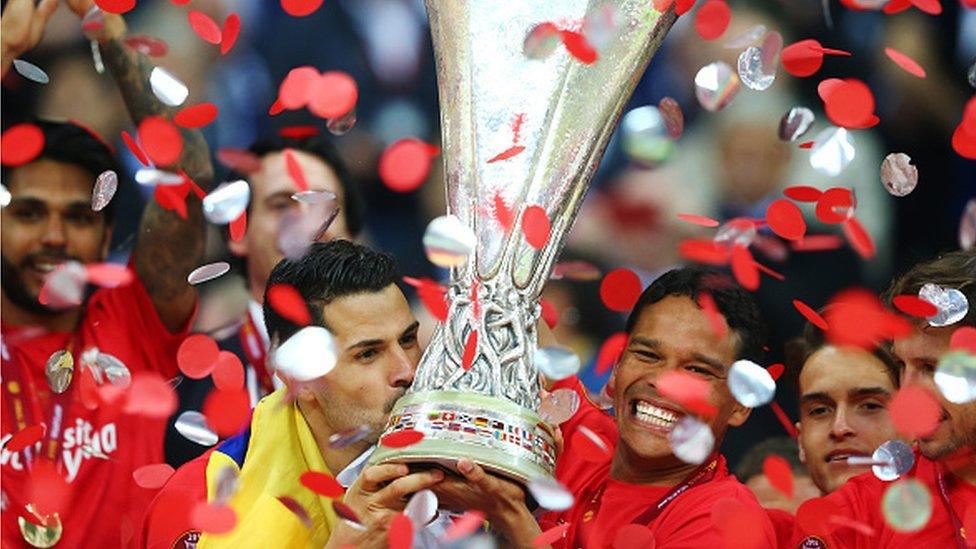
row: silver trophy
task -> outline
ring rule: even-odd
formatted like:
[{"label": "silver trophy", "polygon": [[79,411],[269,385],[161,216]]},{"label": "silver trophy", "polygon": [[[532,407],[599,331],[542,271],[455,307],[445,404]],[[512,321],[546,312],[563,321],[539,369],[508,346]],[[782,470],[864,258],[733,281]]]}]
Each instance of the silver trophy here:
[{"label": "silver trophy", "polygon": [[[400,448],[379,447],[371,462],[437,463],[451,468],[458,458],[467,457],[494,472],[524,483],[533,478],[553,476],[556,456],[552,428],[538,417],[541,382],[533,362],[540,314],[539,297],[574,220],[613,129],[637,81],[675,19],[674,10],[658,13],[650,0],[587,1],[583,0],[426,0],[437,67],[448,209],[477,234],[478,246],[463,266],[452,269],[448,293],[449,311],[446,323],[438,327],[420,362],[412,387],[395,405],[384,435],[414,429],[425,436],[418,444]],[[552,225],[549,239],[539,250],[529,244],[520,229],[522,216],[529,206],[543,207]],[[589,64],[568,52],[564,30],[569,41],[585,35],[599,55]],[[532,38],[553,49],[546,55],[526,55],[526,38],[536,28]],[[469,368],[461,361],[472,332],[477,330],[477,346]],[[509,211],[513,222],[506,228],[498,209]],[[489,162],[504,151],[513,151],[525,148],[506,159]]]}]

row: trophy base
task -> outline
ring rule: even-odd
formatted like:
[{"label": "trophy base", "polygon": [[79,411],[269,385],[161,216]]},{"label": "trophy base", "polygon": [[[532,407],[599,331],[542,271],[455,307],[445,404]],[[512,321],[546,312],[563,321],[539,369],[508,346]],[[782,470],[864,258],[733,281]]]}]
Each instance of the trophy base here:
[{"label": "trophy base", "polygon": [[552,428],[534,412],[503,399],[484,395],[451,391],[427,391],[408,394],[398,400],[391,414],[383,436],[407,430],[422,432],[424,438],[416,444],[399,448],[378,446],[369,460],[370,464],[391,462],[411,464],[429,464],[456,472],[456,462],[463,457],[469,459],[492,472],[526,485],[533,478],[554,476],[556,451]]}]

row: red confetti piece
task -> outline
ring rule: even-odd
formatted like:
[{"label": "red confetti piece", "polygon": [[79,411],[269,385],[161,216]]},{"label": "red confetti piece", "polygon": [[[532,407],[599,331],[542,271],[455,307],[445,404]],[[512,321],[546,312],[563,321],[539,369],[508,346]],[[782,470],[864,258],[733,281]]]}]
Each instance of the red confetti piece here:
[{"label": "red confetti piece", "polygon": [[514,214],[509,207],[502,196],[500,191],[496,191],[493,202],[494,206],[495,218],[506,231],[510,230],[514,224]]},{"label": "red confetti piece", "polygon": [[418,139],[408,138],[393,142],[383,153],[379,162],[379,175],[384,184],[393,191],[402,193],[414,191],[424,183],[430,171],[432,157],[429,145]]},{"label": "red confetti piece", "polygon": [[42,515],[48,515],[56,512],[61,513],[65,511],[67,501],[71,493],[70,486],[56,465],[47,459],[36,460],[30,473],[29,484],[29,491],[27,495],[27,500],[33,502],[38,513]]},{"label": "red confetti piece", "polygon": [[798,206],[789,200],[781,199],[777,199],[770,203],[766,211],[766,222],[772,231],[779,236],[785,239],[794,241],[802,239],[806,231],[806,224],[803,218],[802,212]]},{"label": "red confetti piece", "polygon": [[725,246],[720,245],[709,239],[687,239],[679,243],[678,251],[683,258],[689,261],[712,265],[722,266],[728,264],[730,259],[730,250]]},{"label": "red confetti piece", "polygon": [[216,151],[217,158],[225,167],[243,174],[250,174],[260,169],[260,159],[255,155],[249,151],[235,148],[221,148]]},{"label": "red confetti piece", "polygon": [[218,114],[218,110],[215,104],[211,103],[201,103],[201,104],[185,107],[175,114],[173,121],[176,125],[186,128],[200,128],[212,123]]},{"label": "red confetti piece", "polygon": [[526,148],[523,146],[517,145],[509,148],[493,157],[487,161],[488,164],[508,159],[513,157],[517,155],[522,152]]},{"label": "red confetti piece", "polygon": [[760,276],[759,271],[751,253],[746,246],[739,245],[735,245],[732,251],[731,260],[732,272],[737,282],[745,289],[752,291],[758,289],[760,282]]},{"label": "red confetti piece", "polygon": [[855,289],[842,291],[832,298],[825,309],[824,317],[828,325],[826,332],[827,340],[837,346],[850,345],[870,350],[884,340],[904,337],[912,332],[912,324],[899,315],[887,310],[873,293],[865,290]]},{"label": "red confetti piece", "polygon": [[699,294],[697,302],[699,307],[705,312],[712,331],[717,340],[724,338],[728,331],[728,327],[724,317],[718,309],[713,297],[710,293],[704,292]]},{"label": "red confetti piece", "polygon": [[620,268],[609,272],[604,277],[600,287],[601,300],[608,309],[619,312],[630,312],[642,292],[642,285],[640,279],[632,270]]},{"label": "red confetti piece", "polygon": [[915,7],[924,12],[931,15],[938,15],[942,13],[942,6],[940,0],[911,0],[911,2]]},{"label": "red confetti piece", "polygon": [[154,198],[161,207],[170,211],[175,211],[182,219],[187,220],[187,212],[186,199],[189,193],[190,187],[187,183],[179,185],[157,185],[154,190]]},{"label": "red confetti piece", "polygon": [[41,154],[44,148],[45,140],[42,130],[34,124],[25,123],[12,126],[0,135],[0,160],[4,166],[19,166],[31,162]]},{"label": "red confetti piece", "polygon": [[874,95],[868,86],[862,81],[855,79],[844,79],[840,83],[831,85],[825,93],[824,102],[827,116],[837,126],[848,128],[857,128],[863,126],[873,114],[875,103]]},{"label": "red confetti piece", "polygon": [[876,254],[876,248],[873,240],[870,235],[856,218],[852,218],[842,225],[844,233],[855,252],[863,259],[871,259]]},{"label": "red confetti piece", "polygon": [[404,277],[405,282],[415,287],[422,302],[430,314],[437,319],[442,322],[446,320],[448,311],[448,304],[446,298],[446,288],[431,279],[427,278],[416,279],[409,277]]},{"label": "red confetti piece", "polygon": [[694,214],[678,213],[677,216],[680,220],[700,226],[709,228],[716,227],[720,224],[718,221],[706,216]]},{"label": "red confetti piece", "polygon": [[303,17],[309,15],[319,9],[323,2],[323,0],[281,0],[281,6],[286,13],[294,17]]},{"label": "red confetti piece", "polygon": [[804,534],[826,537],[838,527],[829,519],[839,514],[839,509],[838,504],[827,498],[812,498],[803,503],[797,510],[796,517],[798,525],[801,530]]},{"label": "red confetti piece", "polygon": [[800,300],[794,298],[793,305],[808,321],[822,330],[827,330],[829,326],[822,316],[815,310]]},{"label": "red confetti piece", "polygon": [[541,315],[544,321],[550,329],[554,329],[558,323],[560,317],[560,313],[552,303],[544,299],[540,299]]},{"label": "red confetti piece", "polygon": [[232,531],[237,523],[237,516],[234,510],[229,506],[225,505],[213,504],[203,501],[197,503],[192,509],[190,513],[190,523],[193,527],[201,532],[213,534],[223,534]]},{"label": "red confetti piece", "polygon": [[794,480],[791,468],[789,462],[780,456],[773,454],[766,456],[763,465],[763,471],[770,485],[790,499],[794,497]]},{"label": "red confetti piece", "polygon": [[588,65],[595,63],[599,57],[597,51],[593,48],[582,34],[574,31],[564,30],[560,30],[560,36],[563,44],[569,53],[576,59],[582,63]]},{"label": "red confetti piece", "polygon": [[245,377],[242,361],[235,354],[229,351],[220,350],[211,374],[214,385],[218,390],[229,391],[239,390],[244,387]]},{"label": "red confetti piece", "polygon": [[305,176],[304,171],[298,161],[293,151],[287,148],[283,151],[287,172],[295,185],[299,192],[309,191],[309,185]]},{"label": "red confetti piece", "polygon": [[85,265],[86,274],[89,282],[103,288],[110,288],[123,287],[132,283],[135,277],[134,272],[124,265],[109,263],[95,263]]},{"label": "red confetti piece", "polygon": [[572,435],[570,443],[575,455],[587,461],[595,463],[600,463],[608,461],[611,457],[611,447],[607,440],[582,424]]},{"label": "red confetti piece", "polygon": [[545,209],[540,206],[534,205],[526,208],[523,213],[522,220],[522,231],[527,242],[534,248],[538,250],[543,248],[550,238],[551,224]]},{"label": "red confetti piece", "polygon": [[912,7],[911,0],[891,0],[883,7],[883,13],[890,15],[900,13],[909,9]]},{"label": "red confetti piece", "polygon": [[294,110],[299,109],[308,104],[312,88],[319,79],[320,75],[316,68],[308,66],[302,66],[290,70],[283,80],[279,87],[278,101],[284,109]]},{"label": "red confetti piece", "polygon": [[269,108],[268,112],[269,116],[274,116],[279,114],[285,110],[285,107],[280,98],[275,98],[275,100]]},{"label": "red confetti piece", "polygon": [[297,125],[295,126],[288,126],[280,129],[278,133],[281,137],[300,140],[309,138],[317,135],[321,132],[316,126],[310,125]]},{"label": "red confetti piece", "polygon": [[619,528],[613,542],[613,549],[646,549],[655,547],[656,541],[653,533],[648,527],[641,524],[627,524]]},{"label": "red confetti piece", "polygon": [[166,419],[176,411],[178,402],[176,395],[171,385],[156,372],[141,372],[133,375],[132,381],[129,387],[124,409],[125,413],[131,413],[157,419]]},{"label": "red confetti piece", "polygon": [[728,5],[724,0],[707,0],[697,11],[694,22],[695,29],[704,40],[715,40],[724,34],[728,27],[731,19],[731,10]]},{"label": "red confetti piece", "polygon": [[246,389],[241,388],[237,390],[225,390],[215,389],[206,397],[202,409],[202,413],[206,417],[207,423],[219,437],[233,436],[246,427],[250,418],[250,397]]},{"label": "red confetti piece", "polygon": [[222,38],[220,44],[220,51],[221,55],[226,55],[234,46],[239,36],[241,26],[240,17],[236,12],[232,12],[225,20],[220,33]]},{"label": "red confetti piece", "polygon": [[976,328],[969,326],[964,326],[955,330],[952,334],[950,340],[950,349],[958,351],[964,351],[976,356]]},{"label": "red confetti piece", "polygon": [[976,160],[976,133],[967,129],[965,122],[958,125],[952,136],[952,146],[956,153],[964,158],[972,160]]},{"label": "red confetti piece", "polygon": [[625,332],[618,332],[608,337],[601,346],[598,352],[595,366],[597,373],[603,374],[608,369],[618,362],[628,342],[628,334]]},{"label": "red confetti piece", "polygon": [[311,315],[304,299],[298,290],[292,286],[287,284],[275,284],[268,288],[266,293],[268,302],[272,309],[281,316],[293,323],[299,326],[308,326],[311,322]]},{"label": "red confetti piece", "polygon": [[236,242],[241,241],[246,233],[247,223],[247,218],[246,211],[245,211],[229,224],[229,232],[231,241]]},{"label": "red confetti piece", "polygon": [[337,71],[330,71],[322,74],[310,87],[308,107],[311,112],[317,116],[326,119],[338,118],[350,112],[356,105],[358,98],[358,88],[354,79],[345,72]]},{"label": "red confetti piece", "polygon": [[311,530],[313,526],[312,520],[303,506],[293,498],[289,496],[278,496],[276,499],[299,519],[306,528]]},{"label": "red confetti piece", "polygon": [[323,472],[313,471],[306,471],[300,477],[301,484],[313,492],[326,497],[334,499],[340,498],[344,495],[345,490],[341,484],[332,476]]},{"label": "red confetti piece", "polygon": [[462,357],[462,368],[466,371],[471,368],[476,357],[478,345],[478,330],[472,330],[467,336],[464,347]]},{"label": "red confetti piece", "polygon": [[798,145],[798,148],[803,149],[812,149],[813,145],[814,145],[814,141],[805,141],[807,142],[803,142]]},{"label": "red confetti piece", "polygon": [[11,436],[3,447],[3,451],[7,451],[16,453],[39,442],[46,433],[46,426],[42,423],[28,426],[18,431]]},{"label": "red confetti piece", "polygon": [[688,12],[693,7],[696,0],[676,0],[675,6],[676,6],[675,10],[677,15],[682,15]]},{"label": "red confetti piece", "polygon": [[921,318],[925,318],[933,316],[938,313],[938,308],[931,303],[914,295],[899,295],[892,298],[892,303],[897,309],[910,316]]},{"label": "red confetti piece", "polygon": [[552,527],[538,535],[532,542],[532,546],[537,548],[551,545],[565,537],[568,530],[573,523],[565,522]]},{"label": "red confetti piece", "polygon": [[177,362],[181,372],[192,379],[202,379],[211,373],[218,358],[219,350],[217,343],[210,336],[203,334],[191,334],[180,344],[177,354]]},{"label": "red confetti piece", "polygon": [[159,116],[151,116],[144,119],[140,124],[138,130],[138,137],[144,151],[155,164],[161,166],[169,166],[177,163],[183,148],[183,142],[182,137],[178,129],[166,119]]},{"label": "red confetti piece", "polygon": [[200,11],[194,10],[190,10],[187,15],[190,26],[199,37],[206,42],[216,45],[220,43],[222,38],[221,34],[221,30],[217,23],[206,14]]},{"label": "red confetti piece", "polygon": [[714,418],[717,413],[717,408],[708,401],[710,386],[709,382],[701,378],[685,372],[669,370],[660,374],[656,382],[657,388],[661,395],[671,401],[685,409],[706,419]]},{"label": "red confetti piece", "polygon": [[143,466],[133,471],[132,475],[136,484],[142,488],[154,490],[161,488],[175,472],[174,468],[170,465],[165,463],[158,463]]},{"label": "red confetti piece", "polygon": [[409,517],[402,513],[394,516],[390,523],[387,535],[388,549],[412,549],[413,545],[413,524]]},{"label": "red confetti piece", "polygon": [[483,512],[475,510],[469,510],[459,517],[453,520],[452,524],[446,529],[445,533],[441,539],[446,542],[453,541],[465,538],[472,534],[480,528],[484,522],[486,516]]},{"label": "red confetti piece", "polygon": [[824,223],[831,224],[837,224],[845,222],[848,219],[850,210],[854,205],[854,196],[850,189],[835,187],[827,190],[822,193],[816,205],[815,212],[817,219]]},{"label": "red confetti piece", "polygon": [[917,77],[922,78],[926,78],[926,71],[915,60],[903,53],[890,47],[886,47],[885,50],[886,55],[901,68],[910,74]]},{"label": "red confetti piece", "polygon": [[781,281],[785,281],[785,276],[778,272],[756,261],[755,265],[758,270],[766,274],[771,277]]},{"label": "red confetti piece", "polygon": [[822,235],[808,235],[799,241],[794,242],[791,244],[793,251],[809,252],[834,250],[839,248],[843,245],[843,241],[838,235],[828,234]]},{"label": "red confetti piece", "polygon": [[778,403],[774,400],[769,404],[779,422],[789,436],[795,440],[798,438],[799,434],[793,422]]},{"label": "red confetti piece", "polygon": [[793,76],[806,77],[814,74],[822,68],[824,54],[828,54],[848,56],[851,54],[844,51],[825,48],[816,39],[805,39],[784,47],[781,53],[781,61],[785,70]]},{"label": "red confetti piece", "polygon": [[911,385],[900,388],[889,403],[889,411],[892,423],[898,432],[910,439],[928,436],[936,429],[942,414],[941,408],[933,396],[925,389],[918,386]]},{"label": "red confetti piece", "polygon": [[787,197],[793,200],[803,202],[817,202],[823,193],[821,190],[811,186],[801,186],[799,185],[786,188],[783,192]]},{"label": "red confetti piece", "polygon": [[422,432],[411,429],[407,429],[385,435],[380,441],[380,445],[392,448],[401,448],[410,446],[418,443],[425,437]]},{"label": "red confetti piece", "polygon": [[95,4],[102,10],[108,13],[123,14],[133,9],[136,4],[136,0],[95,0]]},{"label": "red confetti piece", "polygon": [[768,372],[774,381],[777,381],[782,375],[785,371],[785,365],[781,363],[775,363],[766,368]]}]

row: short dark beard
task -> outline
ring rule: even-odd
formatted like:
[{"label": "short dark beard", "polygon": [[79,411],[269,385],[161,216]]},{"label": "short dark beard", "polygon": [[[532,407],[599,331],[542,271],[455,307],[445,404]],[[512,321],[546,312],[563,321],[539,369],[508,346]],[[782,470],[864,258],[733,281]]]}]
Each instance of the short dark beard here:
[{"label": "short dark beard", "polygon": [[2,270],[0,274],[0,283],[5,296],[18,307],[30,313],[48,316],[54,316],[65,312],[50,308],[40,303],[36,297],[30,294],[23,279],[23,274],[20,268],[16,266],[0,253],[0,266]]}]

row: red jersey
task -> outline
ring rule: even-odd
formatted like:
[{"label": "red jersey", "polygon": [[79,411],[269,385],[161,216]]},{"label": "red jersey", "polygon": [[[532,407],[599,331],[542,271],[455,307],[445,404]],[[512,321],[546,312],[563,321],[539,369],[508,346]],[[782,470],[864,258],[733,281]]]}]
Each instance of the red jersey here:
[{"label": "red jersey", "polygon": [[[958,547],[955,527],[948,507],[943,499],[939,485],[940,465],[917,454],[917,466],[906,476],[918,480],[928,488],[932,504],[932,516],[924,527],[914,532],[899,532],[890,527],[882,514],[881,503],[884,492],[893,483],[880,480],[869,472],[850,479],[840,488],[829,495],[806,502],[798,510],[793,546],[815,549],[824,547],[849,549],[902,548],[910,549]],[[944,479],[947,497],[954,513],[961,521],[976,503],[976,486],[946,473]],[[839,523],[832,526],[833,532],[825,532],[823,514],[851,519],[853,528]],[[976,547],[976,539],[969,533],[968,545]]]},{"label": "red jersey", "polygon": [[[29,338],[23,337],[23,329],[3,325],[3,372],[2,441],[19,430],[18,423],[37,424],[41,422],[60,428],[60,447],[53,453],[60,475],[67,484],[59,515],[63,530],[58,547],[112,547],[131,546],[146,509],[155,492],[138,486],[133,479],[133,471],[144,465],[162,463],[165,420],[125,413],[122,406],[105,406],[89,409],[77,397],[79,365],[83,352],[93,348],[119,359],[133,376],[151,370],[168,379],[177,375],[176,352],[188,329],[176,334],[170,333],[160,319],[144,286],[137,278],[128,286],[94,291],[86,305],[75,333],[49,333]],[[34,488],[28,465],[28,454],[42,452],[41,443],[19,452],[11,452],[4,448],[0,457],[2,476],[2,539],[4,547],[27,547],[18,525],[18,516],[32,517],[25,510]],[[66,411],[59,417],[48,418],[52,396],[45,375],[45,364],[52,353],[69,348],[76,364],[75,379],[67,391],[57,398]],[[23,386],[34,387],[35,398],[14,398],[9,390],[12,380]],[[11,403],[19,400],[28,410],[29,416],[19,421]]]},{"label": "red jersey", "polygon": [[[577,497],[573,507],[566,511],[545,513],[539,521],[543,531],[562,523],[571,523],[565,538],[554,543],[553,547],[575,549],[579,547],[601,549],[613,546],[616,534],[625,526],[661,503],[676,488],[627,483],[609,478],[612,450],[603,462],[588,461],[572,448],[573,433],[583,425],[615,444],[618,439],[615,420],[591,403],[578,379],[572,378],[559,383],[556,387],[572,388],[580,395],[581,407],[574,416],[560,426],[567,442],[557,463],[557,479]],[[737,506],[737,516],[749,516],[749,528],[745,535],[751,535],[753,543],[743,542],[740,547],[776,547],[776,537],[772,525],[750,491],[729,474],[722,456],[716,455],[708,474],[702,482],[689,482],[686,489],[672,498],[654,518],[644,524],[652,531],[656,548],[685,548],[722,547],[724,535],[716,526],[711,516],[716,504]]]}]

